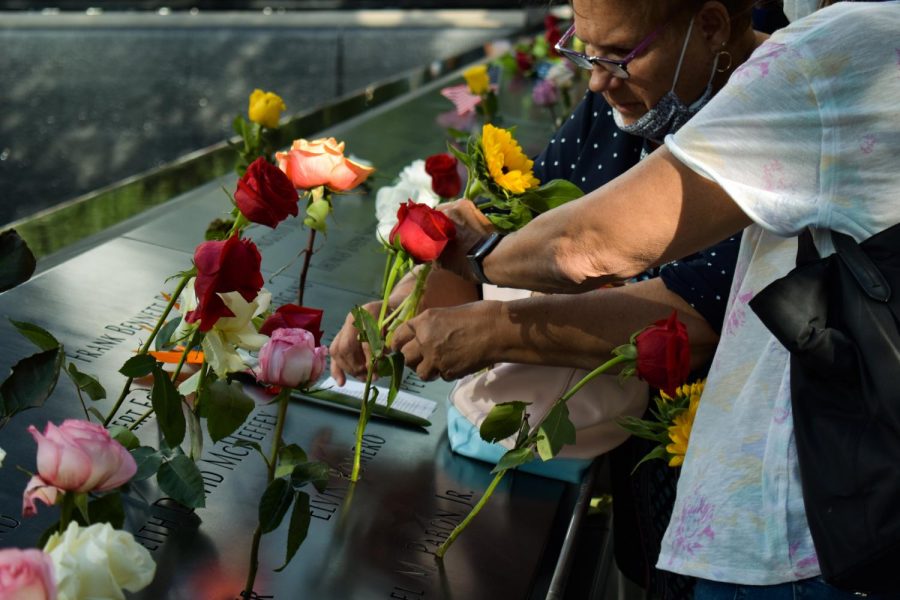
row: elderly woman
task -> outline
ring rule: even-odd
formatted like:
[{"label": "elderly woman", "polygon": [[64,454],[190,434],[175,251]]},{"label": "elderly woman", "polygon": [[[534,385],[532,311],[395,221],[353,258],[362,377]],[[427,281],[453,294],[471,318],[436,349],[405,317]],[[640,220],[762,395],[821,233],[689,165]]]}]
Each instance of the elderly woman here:
[{"label": "elderly woman", "polygon": [[[599,187],[635,163],[641,151],[653,150],[665,134],[674,131],[706,102],[765,36],[753,32],[750,25],[751,0],[669,3],[666,13],[656,13],[653,0],[633,4],[623,0],[575,1],[576,24],[563,41],[562,54],[592,72],[589,93],[534,164],[539,179],[567,178],[587,191]],[[476,287],[443,270],[432,273],[422,305],[432,308],[417,321],[417,340],[430,349],[428,360],[417,363],[421,377],[457,377],[496,363],[508,362],[592,368],[607,359],[612,348],[624,342],[632,332],[676,310],[689,329],[694,367],[702,367],[712,355],[723,319],[739,239],[736,235],[701,253],[663,269],[660,277],[577,296],[544,296],[508,302],[480,301]],[[640,541],[622,535],[616,539],[620,567],[634,580],[668,598],[684,597],[688,584],[673,577],[658,577],[652,568],[674,495],[673,471],[663,465],[660,473],[644,468],[637,478],[629,477],[636,459],[647,451],[640,440],[632,440],[613,455],[614,471],[623,473],[615,495],[617,528],[642,532]],[[331,346],[333,375],[341,383],[345,372],[360,377],[365,375],[365,359],[350,318]],[[567,50],[572,32],[588,43],[586,57]],[[639,506],[637,512],[629,501],[631,486],[640,486],[639,503],[652,496],[654,506]],[[397,304],[410,289],[402,286],[392,301]],[[620,522],[629,514],[638,514],[639,524]],[[624,431],[618,430],[616,444],[624,438]],[[642,489],[652,479],[653,491]],[[623,547],[631,542],[634,553]]]},{"label": "elderly woman", "polygon": [[[900,146],[900,84],[895,36],[900,27],[900,3],[839,3],[791,25],[762,46],[703,111],[636,168],[589,195],[542,216],[500,242],[481,264],[482,277],[502,285],[557,292],[593,289],[702,248],[745,227],[725,324],[698,412],[678,488],[678,497],[659,561],[659,567],[700,578],[696,598],[856,598],[856,594],[835,590],[816,577],[820,572],[803,505],[791,416],[788,354],[746,305],[756,292],[794,268],[797,245],[791,237],[808,227],[838,230],[860,241],[900,221],[898,153]],[[461,202],[449,210],[459,225],[459,242],[442,260],[444,266],[475,279],[463,252],[489,232],[473,205]],[[413,363],[431,360],[429,346],[418,339],[419,325],[415,319],[396,334],[395,343]],[[833,250],[826,230],[815,234],[817,248],[827,254]],[[636,95],[610,98],[628,104]],[[613,30],[597,32],[613,37]]]},{"label": "elderly woman", "polygon": [[[575,33],[588,44],[586,56],[562,47],[563,54],[591,72],[591,94],[578,109],[594,106],[594,121],[604,121],[608,111],[621,131],[646,139],[645,150],[652,150],[665,135],[678,129],[722,87],[735,67],[745,60],[766,36],[753,31],[749,20],[753,0],[691,1],[664,3],[668,8],[660,13],[661,3],[645,0],[637,4],[624,0],[574,0],[575,26],[560,42],[565,43]],[[422,307],[458,307],[455,322],[437,316],[436,311],[426,312],[418,322],[422,336],[426,320],[433,320],[434,341],[450,343],[435,353],[436,362],[418,363],[421,377],[457,377],[500,361],[593,368],[633,331],[667,315],[675,307],[683,316],[696,347],[695,364],[699,366],[711,356],[721,318],[721,308],[699,313],[693,305],[708,298],[690,297],[681,269],[693,269],[733,253],[737,243],[728,236],[720,249],[690,265],[674,265],[670,276],[578,298],[554,297],[520,301],[506,305],[517,314],[509,315],[497,302],[462,306],[479,298],[476,287],[443,270],[432,273]],[[566,177],[578,184],[603,183],[619,172],[601,155],[608,145],[619,144],[625,136],[601,139],[594,130],[579,137],[578,169],[589,171],[580,178],[563,166],[547,164],[570,136],[558,135],[537,162],[536,171],[545,178]],[[360,378],[365,375],[365,359],[349,317],[332,345],[332,374],[342,383],[345,371]],[[549,311],[560,317],[568,330],[576,317],[578,333],[555,330],[529,331],[527,340],[521,339],[521,319],[531,319],[524,311],[533,311],[534,318],[545,322]],[[730,276],[710,289],[710,298],[726,296]],[[400,301],[410,288],[402,285],[393,300]],[[730,275],[729,261],[716,265]],[[581,336],[581,323],[594,323]],[[498,327],[487,331],[485,323]],[[691,274],[691,280],[705,276]]]}]

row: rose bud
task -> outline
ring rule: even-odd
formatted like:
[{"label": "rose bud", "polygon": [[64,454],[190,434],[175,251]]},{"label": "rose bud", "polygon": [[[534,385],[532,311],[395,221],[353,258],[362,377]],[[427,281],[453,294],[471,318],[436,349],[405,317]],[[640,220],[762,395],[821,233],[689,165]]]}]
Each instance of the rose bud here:
[{"label": "rose bud", "polygon": [[455,237],[455,227],[452,221],[440,211],[431,208],[423,204],[410,201],[400,206],[397,224],[391,232],[389,240],[391,244],[399,243],[403,249],[418,263],[430,262],[436,260],[440,255],[449,241]]},{"label": "rose bud", "polygon": [[0,550],[0,600],[57,600],[57,591],[53,575],[53,564],[49,555],[37,549],[30,549],[22,550],[14,548]]},{"label": "rose bud", "polygon": [[458,160],[450,154],[446,153],[442,153],[428,157],[425,162],[425,171],[432,177],[432,189],[438,196],[449,199],[457,197],[461,190],[462,186],[461,178],[457,169]]},{"label": "rose bud", "polygon": [[257,378],[260,382],[285,388],[301,388],[309,386],[319,379],[326,366],[327,348],[321,346],[317,347],[313,334],[303,329],[275,329],[269,341],[260,349],[259,362],[256,373]]},{"label": "rose bud", "polygon": [[272,92],[265,92],[259,89],[255,89],[251,94],[249,98],[248,114],[249,120],[268,128],[273,129],[278,127],[281,114],[286,108],[284,101],[276,94]]},{"label": "rose bud", "polygon": [[253,162],[238,182],[234,198],[239,210],[249,221],[273,228],[289,216],[297,216],[299,196],[290,179],[277,167],[268,162],[265,158],[260,157]]},{"label": "rose bud", "polygon": [[134,475],[137,469],[135,461],[127,449],[109,435],[107,429],[100,425],[81,420],[68,419],[58,426],[48,422],[42,435],[32,424],[28,429],[38,445],[37,458],[38,476],[34,477],[25,490],[26,517],[34,508],[33,499],[47,500],[55,497],[52,491],[45,489],[40,483],[68,492],[108,491],[127,483]]},{"label": "rose bud", "polygon": [[690,372],[690,347],[686,327],[677,319],[677,312],[673,311],[668,319],[660,320],[642,331],[635,338],[635,345],[637,349],[637,360],[636,367],[637,375],[653,387],[664,391],[671,396],[675,396],[677,387],[686,381]]},{"label": "rose bud", "polygon": [[260,271],[261,263],[261,255],[252,241],[233,236],[225,241],[211,241],[202,243],[195,249],[194,262],[198,272],[194,284],[198,306],[186,314],[185,320],[189,323],[200,321],[200,330],[207,333],[221,317],[234,317],[218,294],[236,291],[248,302],[254,301],[263,285],[263,278]]}]

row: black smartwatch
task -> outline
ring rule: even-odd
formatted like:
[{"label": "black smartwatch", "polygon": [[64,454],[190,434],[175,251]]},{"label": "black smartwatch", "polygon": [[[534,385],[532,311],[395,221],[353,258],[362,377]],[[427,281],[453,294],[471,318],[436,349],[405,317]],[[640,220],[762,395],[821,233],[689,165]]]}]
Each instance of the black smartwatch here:
[{"label": "black smartwatch", "polygon": [[485,284],[491,283],[485,275],[483,268],[483,261],[488,254],[495,248],[503,237],[500,233],[494,232],[489,235],[478,242],[468,251],[467,258],[473,273],[478,282]]}]

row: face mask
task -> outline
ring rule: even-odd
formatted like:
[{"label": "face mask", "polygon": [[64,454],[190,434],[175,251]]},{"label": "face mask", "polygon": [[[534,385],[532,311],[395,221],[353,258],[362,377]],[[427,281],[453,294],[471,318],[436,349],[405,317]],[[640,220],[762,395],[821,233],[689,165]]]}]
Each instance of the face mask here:
[{"label": "face mask", "polygon": [[688,106],[675,94],[674,90],[678,80],[685,53],[693,26],[693,20],[691,20],[678,63],[672,87],[658,102],[654,107],[634,122],[630,124],[625,124],[624,119],[619,112],[613,109],[613,116],[617,126],[624,132],[660,142],[669,134],[674,133],[708,103],[713,94],[712,84],[718,64],[719,54],[715,56],[708,83],[700,98]]}]

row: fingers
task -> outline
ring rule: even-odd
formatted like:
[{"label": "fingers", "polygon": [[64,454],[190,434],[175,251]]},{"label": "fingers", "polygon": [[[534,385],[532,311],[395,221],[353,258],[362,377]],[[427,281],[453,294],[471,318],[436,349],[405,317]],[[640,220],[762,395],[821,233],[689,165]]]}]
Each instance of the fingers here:
[{"label": "fingers", "polygon": [[[366,349],[358,338],[357,331],[353,324],[353,315],[349,313],[342,327],[329,347],[329,352],[331,356],[330,372],[338,385],[343,385],[346,381],[346,373],[360,379],[365,377],[367,356]],[[364,308],[369,309],[368,305]]]},{"label": "fingers", "polygon": [[424,355],[422,346],[416,337],[415,324],[416,318],[403,324],[395,331],[392,343],[392,347],[395,351],[403,354],[406,366],[415,371],[419,378],[425,381],[433,379],[438,375],[432,366],[430,361],[426,360]]}]

